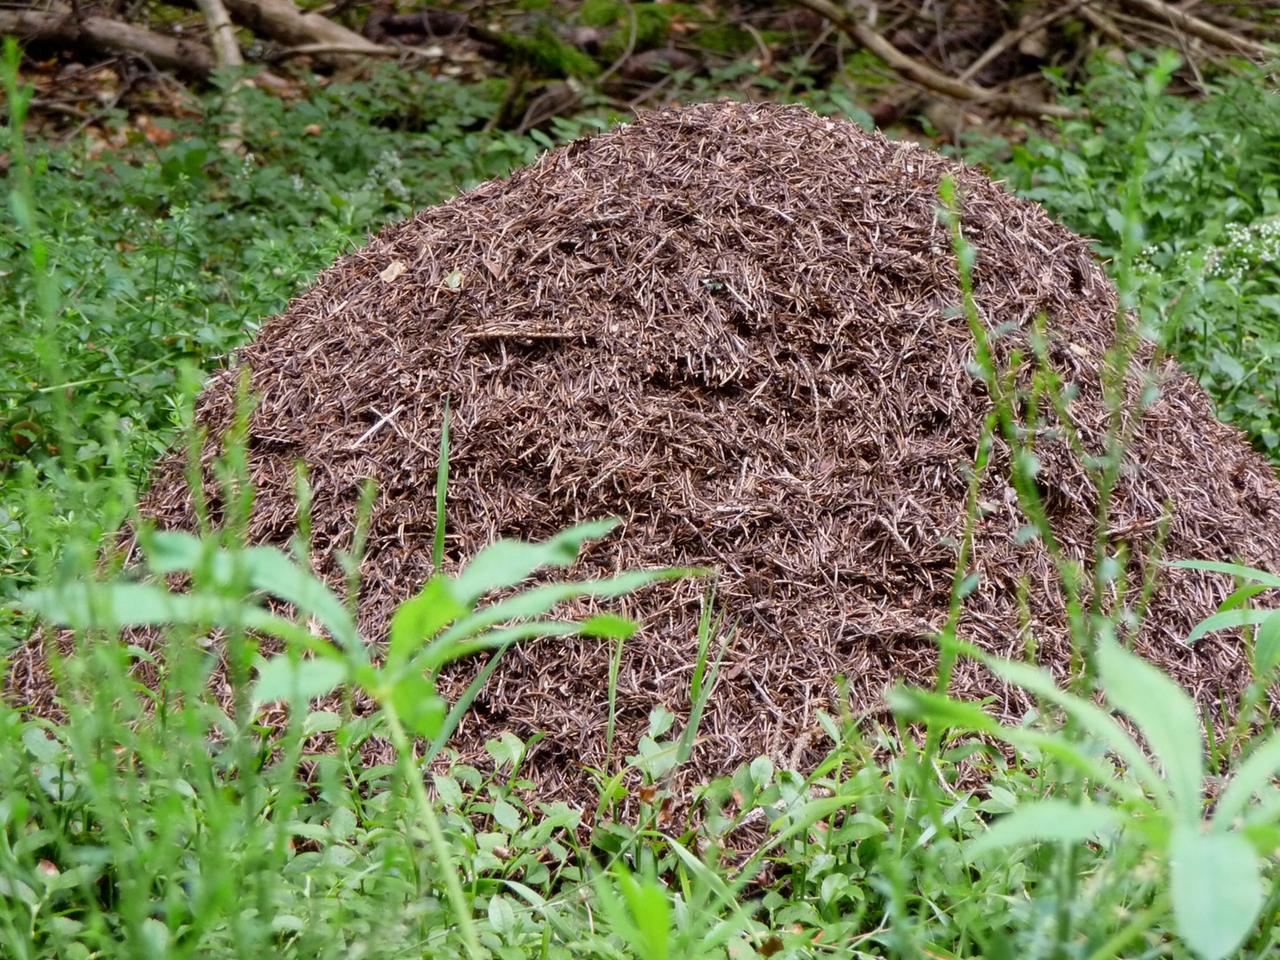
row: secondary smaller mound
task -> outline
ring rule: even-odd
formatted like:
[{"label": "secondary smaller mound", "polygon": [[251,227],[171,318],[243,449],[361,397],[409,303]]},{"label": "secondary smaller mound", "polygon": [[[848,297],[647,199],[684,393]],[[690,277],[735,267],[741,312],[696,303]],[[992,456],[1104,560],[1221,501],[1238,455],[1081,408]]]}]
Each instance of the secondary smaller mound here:
[{"label": "secondary smaller mound", "polygon": [[[624,530],[589,553],[578,573],[670,564],[710,564],[720,569],[719,596],[736,630],[693,764],[710,774],[761,753],[802,766],[822,750],[816,713],[835,710],[837,676],[848,678],[855,709],[875,709],[890,683],[932,680],[937,658],[930,635],[945,621],[974,454],[990,401],[977,378],[947,232],[936,216],[940,179],[950,174],[962,190],[964,230],[977,249],[976,298],[985,324],[1020,345],[1036,315],[1046,315],[1052,364],[1079,391],[1069,413],[1085,450],[1099,450],[1107,421],[1098,378],[1115,326],[1117,295],[1082,240],[974,171],[929,152],[796,107],[721,102],[650,114],[633,124],[546,154],[534,165],[391,227],[331,268],[239,355],[262,401],[251,421],[250,468],[259,492],[251,532],[256,541],[284,543],[294,529],[294,462],[310,464],[318,566],[337,584],[336,552],[349,543],[362,483],[377,481],[359,612],[367,636],[382,636],[391,610],[431,574],[434,472],[446,397],[452,409],[449,563],[456,564],[499,536],[544,537],[575,521],[617,514]],[[1280,483],[1237,432],[1216,422],[1201,388],[1169,364],[1159,370],[1161,397],[1138,425],[1110,517],[1110,536],[1138,559],[1151,550],[1169,506],[1165,556],[1228,559],[1280,570]],[[470,760],[499,732],[546,733],[530,767],[546,795],[577,791],[584,764],[606,766],[608,645],[580,638],[511,651],[459,732],[457,745]],[[979,584],[968,598],[961,632],[990,650],[1019,656],[1033,641],[1040,661],[1061,673],[1070,660],[1062,597],[1043,544],[1024,541],[1003,447],[982,483],[974,559]],[[625,651],[618,692],[618,756],[630,750],[655,704],[686,712],[701,586],[652,588],[629,607],[646,625]],[[1163,569],[1136,647],[1211,703],[1238,690],[1248,675],[1239,637],[1214,636],[1189,649],[1181,639],[1231,588],[1224,577]],[[1059,430],[1037,439],[1042,492],[1064,550],[1089,555],[1097,491]],[[177,458],[161,466],[144,509],[165,527],[191,526],[191,503]],[[198,416],[216,437],[230,423],[238,373],[233,367],[210,380]],[[961,667],[955,685],[967,697],[992,696],[1010,718],[1030,706],[974,667]],[[1129,582],[1140,583],[1147,563],[1133,559]]]}]

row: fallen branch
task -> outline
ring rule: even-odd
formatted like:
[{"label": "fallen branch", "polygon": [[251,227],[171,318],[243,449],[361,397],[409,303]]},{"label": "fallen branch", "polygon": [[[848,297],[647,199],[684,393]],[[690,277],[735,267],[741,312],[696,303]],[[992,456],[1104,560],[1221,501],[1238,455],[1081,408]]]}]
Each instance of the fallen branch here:
[{"label": "fallen branch", "polygon": [[858,16],[827,0],[792,0],[798,4],[824,17],[866,49],[880,58],[899,74],[933,91],[955,99],[983,103],[1003,111],[1028,116],[1048,116],[1066,118],[1078,116],[1078,112],[1058,104],[1024,99],[953,78],[905,54]]},{"label": "fallen branch", "polygon": [[298,57],[309,56],[325,57],[346,56],[401,58],[413,58],[433,60],[443,58],[443,51],[438,47],[423,48],[402,46],[368,46],[355,47],[338,44],[315,43],[287,48],[270,56],[270,63],[277,63]]},{"label": "fallen branch", "polygon": [[1072,0],[1074,1],[1049,12],[1004,34],[989,48],[959,74],[958,79],[962,82],[970,81],[999,56],[1028,36],[1068,16],[1094,0]]},{"label": "fallen branch", "polygon": [[244,61],[235,36],[235,29],[222,0],[197,0],[197,4],[207,23],[210,37],[210,43],[218,67],[235,67],[242,66]]},{"label": "fallen branch", "polygon": [[1119,0],[1122,4],[1161,19],[1191,35],[1198,37],[1224,49],[1233,50],[1263,61],[1269,61],[1277,58],[1277,51],[1265,44],[1233,33],[1159,0]]},{"label": "fallen branch", "polygon": [[1089,6],[1085,6],[1080,11],[1083,18],[1118,47],[1126,49],[1132,48],[1136,45],[1108,16]]},{"label": "fallen branch", "polygon": [[53,42],[142,57],[158,68],[168,69],[196,78],[206,78],[214,69],[215,61],[208,48],[199,43],[171,38],[137,26],[103,17],[88,16],[77,19],[71,8],[62,4],[55,4],[45,10],[18,10],[0,9],[0,34],[12,34],[25,41]]},{"label": "fallen branch", "polygon": [[383,55],[382,48],[361,35],[317,14],[301,12],[290,0],[225,0],[227,8],[239,23],[257,33],[268,36],[277,41],[295,47],[313,44],[326,44],[349,49],[362,55]]},{"label": "fallen branch", "polygon": [[[244,62],[235,34],[235,29],[221,0],[197,0],[197,4],[207,23],[211,45],[217,66],[222,69],[235,70],[243,66]],[[229,120],[226,126],[226,137],[220,142],[220,146],[230,152],[239,153],[243,148],[243,120],[239,100],[236,95],[243,82],[243,77],[235,77],[227,103]]]}]

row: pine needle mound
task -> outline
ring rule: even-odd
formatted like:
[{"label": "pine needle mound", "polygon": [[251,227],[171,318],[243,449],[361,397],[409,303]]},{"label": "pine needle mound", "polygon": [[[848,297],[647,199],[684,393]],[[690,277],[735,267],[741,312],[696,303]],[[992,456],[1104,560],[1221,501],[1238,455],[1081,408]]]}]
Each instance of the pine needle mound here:
[{"label": "pine needle mound", "polygon": [[[962,194],[964,230],[978,252],[975,279],[980,314],[1008,355],[1043,313],[1052,365],[1079,392],[1068,412],[1086,450],[1099,452],[1107,423],[1099,376],[1116,327],[1117,295],[1082,239],[970,168],[797,107],[719,102],[651,114],[630,125],[549,153],[532,166],[395,225],[331,267],[239,356],[262,400],[251,421],[250,469],[258,492],[251,533],[255,541],[285,543],[295,529],[295,461],[307,461],[314,490],[314,542],[321,571],[340,584],[336,552],[350,545],[362,483],[377,482],[359,611],[366,636],[383,637],[391,610],[431,575],[435,472],[446,397],[452,436],[448,555],[452,568],[498,537],[543,538],[576,521],[618,515],[622,529],[592,549],[575,575],[675,564],[713,565],[720,573],[717,597],[736,628],[694,758],[695,773],[713,775],[763,752],[782,764],[808,764],[824,748],[815,715],[837,709],[837,677],[847,678],[855,710],[875,711],[896,681],[933,682],[937,658],[931,635],[944,623],[965,521],[967,484],[990,399],[973,370],[974,345],[964,317],[948,232],[937,216],[940,179],[953,175]],[[1161,396],[1138,425],[1108,523],[1113,542],[1128,547],[1131,602],[1149,573],[1157,582],[1136,647],[1213,705],[1248,681],[1247,657],[1239,634],[1217,634],[1188,649],[1182,639],[1232,588],[1227,577],[1154,568],[1146,561],[1169,507],[1165,557],[1234,560],[1280,571],[1280,482],[1237,432],[1215,421],[1203,390],[1170,364],[1158,371]],[[584,764],[605,766],[609,642],[582,639],[532,644],[510,652],[461,729],[455,744],[471,760],[498,733],[543,734],[530,769],[545,795],[577,792]],[[1036,657],[1061,674],[1071,663],[1063,595],[1044,545],[1023,540],[1004,447],[998,446],[981,488],[973,568],[981,577],[966,602],[961,634],[995,652]],[[703,583],[653,586],[627,607],[646,626],[626,647],[618,685],[618,757],[632,750],[655,704],[685,713]],[[1044,430],[1037,442],[1041,491],[1065,551],[1090,556],[1098,492],[1060,431]],[[163,527],[190,527],[193,513],[179,458],[161,467],[145,508]],[[1030,706],[975,665],[960,665],[953,689],[1018,717]],[[232,421],[238,375],[233,367],[210,380],[198,412],[215,437]],[[458,692],[476,667],[465,664],[450,680]]]}]

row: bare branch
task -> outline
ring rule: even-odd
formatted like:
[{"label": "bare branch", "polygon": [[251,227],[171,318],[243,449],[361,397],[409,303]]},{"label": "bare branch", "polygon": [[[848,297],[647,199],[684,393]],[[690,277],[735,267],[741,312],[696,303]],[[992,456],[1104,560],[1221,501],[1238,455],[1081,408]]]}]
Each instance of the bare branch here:
[{"label": "bare branch", "polygon": [[224,0],[227,8],[239,24],[287,45],[327,44],[351,49],[362,54],[382,55],[378,46],[361,35],[317,14],[301,12],[290,0]]},{"label": "bare branch", "polygon": [[244,61],[235,36],[235,28],[231,21],[226,8],[221,0],[195,0],[207,23],[210,37],[210,42],[218,67],[235,67],[242,66]]},{"label": "bare branch", "polygon": [[216,65],[208,47],[190,41],[171,38],[134,25],[102,17],[90,16],[77,19],[69,6],[57,3],[44,10],[20,10],[0,9],[0,34],[13,34],[26,41],[36,40],[49,41],[144,57],[157,67],[200,78],[208,77]]},{"label": "bare branch", "polygon": [[370,45],[366,44],[359,47],[339,44],[313,43],[288,48],[270,56],[271,63],[277,63],[303,56],[331,57],[336,56],[347,56],[424,59],[431,60],[443,58],[443,53],[439,47],[419,47]]},{"label": "bare branch", "polygon": [[883,60],[899,74],[933,91],[959,100],[983,103],[1007,112],[1030,116],[1074,117],[1078,112],[1057,104],[1028,100],[955,79],[905,54],[872,28],[860,17],[828,0],[793,0],[798,4],[823,16],[865,48]]},{"label": "bare branch", "polygon": [[1142,11],[1153,17],[1158,18],[1188,33],[1224,49],[1236,51],[1262,61],[1275,60],[1278,51],[1263,43],[1238,35],[1192,15],[1161,0],[1119,0],[1123,5]]},{"label": "bare branch", "polygon": [[1072,0],[1072,2],[1051,11],[1038,18],[1030,20],[1001,36],[998,40],[963,71],[959,74],[958,79],[963,82],[971,81],[988,65],[1004,52],[1017,44],[1024,38],[1068,16],[1094,0]]}]

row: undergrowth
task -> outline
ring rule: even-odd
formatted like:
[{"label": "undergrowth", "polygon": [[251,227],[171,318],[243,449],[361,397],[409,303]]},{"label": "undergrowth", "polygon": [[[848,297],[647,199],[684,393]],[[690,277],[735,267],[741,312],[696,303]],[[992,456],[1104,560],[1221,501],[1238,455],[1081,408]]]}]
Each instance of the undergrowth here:
[{"label": "undergrowth", "polygon": [[[352,597],[312,577],[303,535],[287,550],[245,547],[241,531],[253,499],[235,437],[219,464],[229,519],[199,536],[142,532],[145,569],[120,572],[118,558],[98,559],[104,533],[133,515],[134,491],[150,460],[188,426],[196,375],[242,341],[307,278],[375,225],[530,158],[545,141],[484,131],[499,92],[444,83],[395,94],[393,77],[321,92],[287,109],[257,94],[244,116],[253,158],[229,158],[215,148],[217,100],[167,142],[141,140],[93,160],[79,147],[25,154],[15,51],[9,50],[10,219],[0,235],[5,480],[0,521],[12,629],[41,614],[64,720],[40,719],[11,704],[0,706],[0,951],[15,958],[168,957],[903,957],[1063,958],[1272,956],[1279,947],[1280,741],[1264,703],[1280,667],[1279,577],[1228,566],[1242,587],[1201,630],[1244,627],[1254,675],[1235,726],[1206,747],[1190,697],[1120,644],[1123,590],[1103,522],[1091,557],[1060,565],[1081,672],[1067,691],[1030,663],[997,660],[967,646],[957,629],[970,579],[957,575],[938,689],[896,691],[892,716],[877,724],[845,709],[819,717],[829,754],[813,772],[780,769],[765,757],[690,793],[671,792],[698,723],[654,708],[647,738],[599,774],[599,806],[586,812],[532,797],[520,771],[531,745],[508,735],[489,742],[489,770],[456,763],[447,741],[473,693],[450,705],[436,694],[433,677],[445,662],[578,632],[620,646],[636,626],[608,611],[583,622],[557,619],[555,601],[585,594],[606,601],[652,581],[703,571],[635,571],[598,583],[522,586],[536,568],[568,566],[585,539],[608,534],[608,523],[577,527],[544,544],[496,543],[452,575],[441,570],[398,610],[388,638],[359,637]],[[1099,82],[1094,109],[1117,114],[1082,162],[1096,163],[1100,225],[1124,296],[1194,362],[1215,363],[1187,331],[1258,322],[1263,268],[1165,312],[1163,246],[1181,257],[1178,224],[1193,216],[1252,225],[1271,208],[1261,185],[1259,207],[1205,207],[1208,189],[1175,198],[1140,238],[1168,154],[1167,60],[1146,81],[1122,73]],[[1036,501],[1035,459],[1012,416],[1021,403],[983,345],[993,335],[965,302],[993,412],[972,470],[979,477],[995,443],[1007,443],[1028,530],[1052,546],[1053,531]],[[1041,709],[1012,726],[947,695],[946,672],[965,656],[1036,695]],[[1049,169],[1075,167],[1052,141],[1031,140],[1016,156],[1041,199],[1069,218],[1093,216],[1067,180],[1054,195]],[[689,700],[697,706],[713,694],[726,630],[708,594]],[[954,213],[964,199],[943,191],[963,280],[974,260]],[[1089,468],[1104,491],[1125,442],[1114,434]],[[318,709],[315,696],[360,690],[370,709]],[[442,431],[436,543],[447,521],[447,431]],[[1113,363],[1127,367],[1136,344],[1123,318]],[[371,766],[364,748],[377,739],[390,744],[395,763]],[[1205,266],[1217,234],[1199,233],[1190,260]],[[387,639],[387,660],[369,660],[365,640]],[[1113,609],[1083,603],[1105,592],[1121,596]],[[189,589],[171,592],[165,576],[189,574]],[[1056,388],[1046,369],[1034,387],[1046,398]],[[299,529],[306,530],[306,484],[300,481]],[[332,748],[312,754],[309,737],[324,734]],[[283,729],[260,722],[269,704]],[[54,624],[68,630],[55,653]]]},{"label": "undergrowth", "polygon": [[1053,136],[1034,135],[1016,147],[977,139],[971,146],[977,159],[992,157],[993,147],[1010,155],[988,164],[1015,192],[1040,202],[1052,216],[1096,242],[1098,252],[1114,266],[1126,221],[1118,203],[1132,172],[1134,142],[1145,115],[1134,106],[1149,98],[1154,119],[1146,136],[1140,217],[1146,240],[1133,266],[1143,294],[1139,301],[1151,332],[1162,340],[1214,398],[1220,418],[1238,426],[1274,462],[1280,463],[1280,93],[1271,81],[1251,74],[1206,79],[1201,96],[1147,96],[1149,57],[1134,53],[1123,66],[1099,58],[1087,86],[1064,97],[1067,104],[1090,111],[1088,118],[1062,122]]}]

